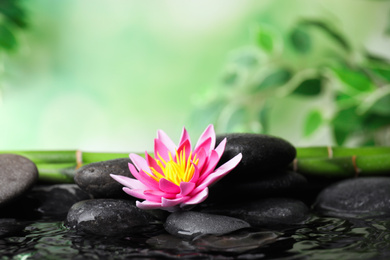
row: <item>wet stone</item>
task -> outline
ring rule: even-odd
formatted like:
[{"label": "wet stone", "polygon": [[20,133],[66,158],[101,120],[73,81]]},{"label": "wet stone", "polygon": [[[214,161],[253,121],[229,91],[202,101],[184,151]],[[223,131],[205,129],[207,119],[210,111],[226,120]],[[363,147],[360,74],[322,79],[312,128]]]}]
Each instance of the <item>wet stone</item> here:
[{"label": "wet stone", "polygon": [[0,219],[0,237],[9,236],[13,234],[21,231],[25,228],[26,224],[21,223],[14,219],[10,219],[8,218],[6,219]]},{"label": "wet stone", "polygon": [[38,172],[35,164],[30,160],[22,156],[13,154],[0,154],[0,181],[1,185],[0,194],[0,207],[6,204],[19,197],[28,191],[38,179]]},{"label": "wet stone", "polygon": [[274,171],[274,173],[267,174],[262,180],[253,181],[249,183],[248,182],[231,184],[223,179],[214,185],[210,193],[210,195],[207,201],[220,202],[229,201],[229,203],[238,201],[248,201],[248,200],[278,196],[279,197],[300,197],[305,196],[304,192],[308,187],[308,181],[304,176],[298,173],[284,170],[285,171]]},{"label": "wet stone", "polygon": [[149,230],[153,228],[156,221],[154,217],[146,211],[140,209],[135,206],[133,201],[114,199],[93,199],[91,200],[81,201],[72,206],[68,213],[66,223],[67,226],[80,232],[85,233],[102,236],[123,236],[136,233],[148,232]]},{"label": "wet stone", "polygon": [[338,182],[324,189],[318,196],[314,205],[314,209],[322,215],[349,218],[390,216],[390,177],[360,177],[353,179],[349,179]]},{"label": "wet stone", "polygon": [[195,246],[200,250],[208,252],[224,252],[240,254],[244,253],[274,242],[278,239],[281,234],[275,232],[267,231],[250,232],[246,231],[238,231],[236,235],[236,233],[218,236],[214,235],[207,235],[201,236],[195,239],[190,243]]},{"label": "wet stone", "polygon": [[216,205],[211,205],[201,210],[204,212],[229,216],[239,218],[247,222],[252,226],[257,227],[282,226],[301,224],[305,222],[309,218],[310,210],[302,201],[289,198],[268,198],[266,199],[262,199],[255,201],[229,205],[220,206]]},{"label": "wet stone", "polygon": [[185,212],[175,212],[169,215],[164,225],[165,230],[172,235],[187,239],[192,239],[200,235],[210,234],[215,235],[221,235],[230,233],[237,230],[250,227],[248,223],[240,219],[219,215],[210,214],[192,211]]},{"label": "wet stone", "polygon": [[124,198],[129,199],[129,197],[122,189],[123,185],[122,185],[110,177],[110,173],[111,174],[121,175],[134,178],[130,172],[128,165],[128,163],[131,163],[131,160],[127,158],[121,158],[117,159],[99,162],[89,164],[82,167],[76,171],[74,179],[76,184],[82,189],[93,196],[95,198]]},{"label": "wet stone", "polygon": [[296,150],[290,143],[280,138],[267,135],[242,133],[244,134],[233,133],[233,134],[218,135],[216,144],[221,142],[226,136],[227,140],[226,147],[219,164],[221,164],[232,158],[239,153],[242,153],[243,157],[239,164],[224,179],[229,180],[230,183],[241,182],[249,182],[261,179],[266,175],[277,169],[285,169],[294,159],[296,155]]},{"label": "wet stone", "polygon": [[26,196],[28,200],[37,201],[35,202],[38,206],[34,209],[37,211],[44,217],[48,217],[48,216],[62,219],[66,217],[68,212],[72,205],[79,201],[91,199],[91,195],[87,193],[80,189],[77,185],[73,184],[59,184],[55,185],[45,185],[35,186]]}]

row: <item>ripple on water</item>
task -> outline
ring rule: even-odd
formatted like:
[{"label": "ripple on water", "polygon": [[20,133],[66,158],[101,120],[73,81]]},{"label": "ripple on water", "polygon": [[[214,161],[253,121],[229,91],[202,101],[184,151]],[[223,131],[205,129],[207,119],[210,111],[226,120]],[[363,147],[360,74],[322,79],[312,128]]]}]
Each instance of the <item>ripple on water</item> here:
[{"label": "ripple on water", "polygon": [[124,259],[134,258],[151,259],[161,258],[166,259],[230,259],[234,258],[247,259],[363,259],[387,259],[390,255],[390,219],[346,219],[313,217],[310,221],[301,226],[277,232],[270,230],[248,229],[221,236],[209,235],[197,237],[190,241],[182,241],[181,239],[168,234],[162,229],[153,234],[113,238],[85,235],[81,235],[64,227],[62,222],[32,222],[18,223],[24,228],[15,230],[11,233],[0,237],[0,260],[13,259]]}]

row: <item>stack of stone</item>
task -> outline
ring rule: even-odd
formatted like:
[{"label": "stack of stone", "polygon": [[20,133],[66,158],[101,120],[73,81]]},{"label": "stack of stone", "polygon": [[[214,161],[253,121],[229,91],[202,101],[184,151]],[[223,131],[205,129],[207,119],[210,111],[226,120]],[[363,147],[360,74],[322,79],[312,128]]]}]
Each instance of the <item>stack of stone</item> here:
[{"label": "stack of stone", "polygon": [[[309,208],[301,201],[294,198],[294,194],[300,194],[307,184],[306,180],[303,176],[287,169],[296,156],[295,148],[289,143],[279,138],[264,135],[250,134],[231,134],[217,137],[217,145],[225,136],[228,141],[220,164],[224,163],[239,153],[243,154],[243,159],[237,167],[219,182],[211,188],[209,197],[205,202],[188,212],[178,212],[170,214],[156,210],[147,212],[134,207],[134,199],[122,191],[122,186],[111,178],[108,174],[114,174],[132,177],[127,165],[131,161],[127,159],[120,159],[90,164],[81,168],[76,172],[75,181],[81,189],[93,195],[94,200],[83,201],[73,206],[68,215],[67,222],[70,227],[97,234],[103,233],[130,232],[135,231],[133,221],[143,219],[147,222],[163,223],[166,230],[170,233],[180,237],[192,237],[207,234],[221,235],[242,228],[257,227],[283,226],[302,223],[309,217]],[[102,231],[101,226],[110,226],[110,231]],[[127,229],[122,226],[127,225]]]},{"label": "stack of stone", "polygon": [[[286,141],[272,136],[253,134],[229,134],[217,137],[217,143],[226,137],[228,141],[220,165],[241,152],[243,157],[238,166],[224,178],[210,188],[208,199],[190,211],[170,213],[160,210],[141,210],[135,206],[135,199],[123,192],[122,186],[110,177],[111,174],[133,177],[128,168],[129,159],[125,158],[89,164],[79,169],[75,176],[75,184],[47,185],[34,185],[38,177],[37,169],[32,161],[20,156],[9,154],[0,154],[0,230],[6,226],[15,227],[13,219],[25,219],[44,218],[65,220],[67,226],[80,232],[104,236],[123,236],[132,234],[149,232],[161,228],[165,229],[166,233],[180,239],[188,239],[199,242],[207,236],[221,236],[237,230],[244,230],[254,228],[266,228],[274,230],[304,224],[310,217],[313,212],[328,216],[347,217],[378,216],[390,215],[390,179],[385,177],[360,178],[345,180],[327,187],[316,197],[307,198],[306,194],[311,185],[304,176],[288,169],[296,155],[295,148]],[[277,236],[273,233],[266,237],[266,241]]]}]

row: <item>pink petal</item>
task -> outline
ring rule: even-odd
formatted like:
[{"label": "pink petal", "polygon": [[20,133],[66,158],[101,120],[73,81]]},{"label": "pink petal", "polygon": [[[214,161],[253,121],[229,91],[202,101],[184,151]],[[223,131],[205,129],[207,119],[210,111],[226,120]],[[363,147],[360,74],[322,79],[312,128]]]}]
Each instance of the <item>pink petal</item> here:
[{"label": "pink petal", "polygon": [[205,149],[201,149],[197,154],[196,152],[196,158],[198,159],[198,163],[197,165],[200,172],[204,171],[203,170],[203,166],[204,167],[208,159],[208,158],[205,151],[203,150]]},{"label": "pink petal", "polygon": [[137,171],[143,170],[151,174],[149,166],[145,159],[139,155],[133,153],[129,156],[133,163],[136,167],[139,170]]},{"label": "pink petal", "polygon": [[226,143],[227,142],[226,138],[224,138],[215,149],[216,152],[218,153],[219,157],[222,157],[222,155],[225,149]]},{"label": "pink petal", "polygon": [[193,205],[198,204],[204,201],[208,196],[208,189],[206,186],[206,188],[202,190],[198,193],[197,193],[189,199],[185,201],[185,202],[181,204],[181,207],[185,207],[187,205]]},{"label": "pink petal", "polygon": [[[169,159],[169,152],[170,152],[168,148],[166,147],[162,141],[158,139],[154,139],[154,155],[156,159],[160,156],[166,161],[170,160]],[[172,155],[174,155],[173,153]]]},{"label": "pink petal", "polygon": [[[197,145],[196,143],[195,149],[195,151],[197,147],[203,143],[206,139],[211,138],[211,142],[210,147],[214,148],[215,146],[215,134],[214,127],[211,123],[202,134],[198,140]],[[208,152],[207,149],[206,152]]]},{"label": "pink petal", "polygon": [[[161,168],[157,163],[155,159],[148,154],[146,153],[145,155],[146,161],[151,169],[152,168],[153,168],[162,175],[165,176]],[[152,173],[153,175],[153,172]]]},{"label": "pink petal", "polygon": [[191,144],[190,137],[186,129],[184,127],[183,129],[180,140],[179,145],[180,146],[186,141],[188,140],[190,145],[189,145],[191,148]]},{"label": "pink petal", "polygon": [[137,201],[136,204],[137,207],[141,209],[146,210],[157,209],[162,208],[161,203],[162,202],[157,202],[145,201],[141,202]]},{"label": "pink petal", "polygon": [[146,189],[149,188],[138,180],[133,178],[130,178],[125,176],[110,174],[111,177],[118,182],[123,185],[132,189]]},{"label": "pink petal", "polygon": [[153,178],[148,175],[142,170],[141,170],[138,172],[135,168],[133,164],[129,163],[129,169],[133,176],[145,185],[150,188],[156,189],[157,190],[159,189],[158,182],[156,182]]},{"label": "pink petal", "polygon": [[180,155],[183,150],[185,151],[186,161],[190,155],[191,151],[191,145],[189,140],[185,140],[179,147],[177,151],[178,154]]},{"label": "pink petal", "polygon": [[180,195],[183,197],[187,195],[191,192],[192,192],[195,187],[195,183],[191,182],[181,182],[180,185]]},{"label": "pink petal", "polygon": [[230,160],[221,166],[208,176],[207,176],[204,180],[198,187],[194,189],[194,192],[198,192],[203,189],[207,187],[211,184],[218,181],[220,179],[230,172],[233,168],[237,166],[237,164],[241,161],[242,155],[240,152],[239,154],[234,157]]},{"label": "pink petal", "polygon": [[172,155],[175,154],[176,145],[174,143],[164,131],[160,130],[158,130],[157,134],[158,138],[165,146],[170,151]]},{"label": "pink petal", "polygon": [[200,174],[200,172],[197,166],[198,165],[193,164],[193,165],[195,169],[195,170],[191,179],[190,182],[195,184],[196,182],[197,184]]},{"label": "pink petal", "polygon": [[161,202],[162,207],[166,207],[168,208],[173,207],[177,205],[182,202],[184,198],[182,197],[183,198],[170,199],[162,198],[162,204]]},{"label": "pink petal", "polygon": [[203,142],[196,146],[195,151],[194,149],[194,153],[198,153],[201,149],[204,149],[207,155],[209,154],[212,149],[214,149],[214,146],[210,146],[212,145],[212,138],[207,138],[207,139],[203,141]]},{"label": "pink petal", "polygon": [[147,196],[145,196],[144,191],[145,190],[135,189],[131,189],[127,187],[124,187],[123,190],[125,192],[129,195],[140,199],[146,199]]},{"label": "pink petal", "polygon": [[160,201],[162,197],[167,198],[173,199],[171,198],[176,198],[176,194],[168,193],[163,192],[158,190],[145,190],[144,193],[145,195],[150,196],[151,199],[147,199],[150,200],[154,200],[158,198],[159,200],[157,201]]},{"label": "pink petal", "polygon": [[161,178],[159,182],[159,188],[164,192],[169,193],[176,194],[180,192],[180,190],[179,186],[169,181],[164,178]]},{"label": "pink petal", "polygon": [[204,170],[201,174],[200,179],[199,177],[198,183],[200,183],[204,181],[206,177],[210,175],[211,172],[213,172],[218,163],[219,159],[220,159],[217,152],[214,150],[213,149],[210,155],[207,163]]}]

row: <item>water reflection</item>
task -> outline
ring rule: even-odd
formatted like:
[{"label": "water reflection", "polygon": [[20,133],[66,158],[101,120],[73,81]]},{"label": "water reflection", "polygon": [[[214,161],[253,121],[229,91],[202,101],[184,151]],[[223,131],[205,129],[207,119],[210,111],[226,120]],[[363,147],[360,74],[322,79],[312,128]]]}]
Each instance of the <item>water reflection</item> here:
[{"label": "water reflection", "polygon": [[176,258],[199,259],[209,258],[228,259],[236,258],[249,259],[388,259],[390,255],[390,219],[352,219],[322,218],[313,216],[306,224],[278,231],[270,230],[249,229],[238,231],[228,235],[220,236],[202,236],[190,241],[183,241],[168,234],[160,227],[143,235],[128,237],[113,238],[81,235],[64,227],[62,222],[16,222],[11,225],[14,229],[9,233],[2,233],[0,240],[0,259],[119,259],[140,258],[144,259],[167,258]]}]

